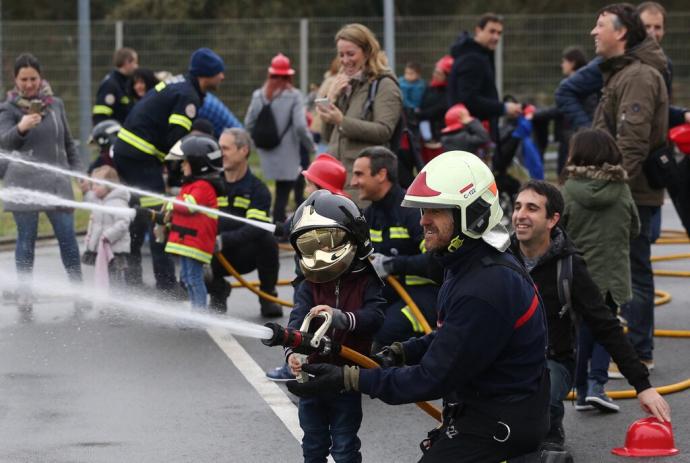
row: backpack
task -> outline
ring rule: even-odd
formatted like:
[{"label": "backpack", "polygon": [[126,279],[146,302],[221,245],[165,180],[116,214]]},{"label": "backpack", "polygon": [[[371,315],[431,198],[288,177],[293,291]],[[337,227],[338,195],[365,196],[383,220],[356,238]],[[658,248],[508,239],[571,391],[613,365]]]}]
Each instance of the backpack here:
[{"label": "backpack", "polygon": [[291,127],[292,123],[292,114],[290,117],[288,124],[281,135],[278,131],[276,121],[271,108],[272,100],[264,104],[262,100],[263,105],[258,115],[251,133],[252,138],[256,146],[263,149],[269,150],[278,146],[285,135]]},{"label": "backpack", "polygon": [[[416,168],[417,172],[422,170],[424,163],[421,157],[420,150],[412,133],[408,126],[404,110],[402,110],[389,141],[389,147],[392,152],[396,154],[399,160],[399,183],[405,187],[409,186],[413,179],[412,169]],[[367,119],[369,115],[373,110],[373,105],[380,81],[385,78],[390,78],[399,86],[398,80],[389,75],[383,75],[372,82],[369,88],[367,99],[364,105],[362,113],[362,119]]]}]

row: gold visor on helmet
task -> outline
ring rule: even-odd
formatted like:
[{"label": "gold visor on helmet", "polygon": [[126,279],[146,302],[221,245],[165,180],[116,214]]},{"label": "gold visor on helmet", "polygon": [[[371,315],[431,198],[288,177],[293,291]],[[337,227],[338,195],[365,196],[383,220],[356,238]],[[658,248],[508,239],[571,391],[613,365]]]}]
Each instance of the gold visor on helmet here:
[{"label": "gold visor on helmet", "polygon": [[296,237],[295,244],[300,254],[300,266],[307,280],[317,283],[322,283],[334,280],[344,273],[351,265],[356,253],[356,246],[350,241],[346,232],[339,228],[313,228]]}]

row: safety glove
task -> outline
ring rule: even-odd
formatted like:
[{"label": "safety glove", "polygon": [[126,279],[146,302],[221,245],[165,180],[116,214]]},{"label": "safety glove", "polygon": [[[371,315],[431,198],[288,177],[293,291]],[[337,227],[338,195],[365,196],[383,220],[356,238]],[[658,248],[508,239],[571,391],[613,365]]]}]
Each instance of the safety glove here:
[{"label": "safety glove", "polygon": [[295,380],[287,381],[287,387],[290,392],[300,397],[322,396],[336,394],[342,392],[358,391],[359,383],[359,367],[353,366],[346,366],[342,367],[329,364],[320,363],[322,364],[302,364],[302,371],[307,373],[311,376],[307,382],[300,383]]},{"label": "safety glove", "polygon": [[394,342],[392,345],[383,347],[382,350],[372,355],[371,358],[379,364],[383,368],[400,367],[405,365],[405,359],[404,348],[400,342]]},{"label": "safety glove", "polygon": [[373,267],[377,274],[381,279],[385,279],[389,275],[392,273],[392,263],[393,257],[384,255],[380,253],[373,253],[370,258]]}]

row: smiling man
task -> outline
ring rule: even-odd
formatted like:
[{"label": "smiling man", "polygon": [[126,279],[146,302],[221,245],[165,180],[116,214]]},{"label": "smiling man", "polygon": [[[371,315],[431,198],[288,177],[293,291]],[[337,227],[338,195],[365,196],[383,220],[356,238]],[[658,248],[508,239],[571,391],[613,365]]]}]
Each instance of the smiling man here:
[{"label": "smiling man", "polygon": [[649,155],[665,145],[669,119],[668,94],[663,76],[666,71],[667,62],[663,52],[655,39],[648,35],[636,9],[628,4],[615,4],[602,8],[591,34],[594,39],[596,51],[604,60],[600,66],[605,81],[601,100],[594,115],[593,128],[603,129],[612,135],[623,156],[623,166],[627,172],[631,191],[641,221],[641,231],[638,237],[631,241],[630,256],[634,299],[623,307],[623,315],[628,321],[628,336],[640,358],[647,364],[648,368],[653,368],[654,284],[650,256],[652,239],[652,222],[664,200],[664,189],[651,186],[644,167]]},{"label": "smiling man", "polygon": [[[605,303],[575,246],[558,226],[564,207],[563,197],[556,187],[546,182],[532,180],[522,187],[515,202],[512,221],[515,232],[512,245],[513,252],[521,258],[539,290],[545,309],[549,335],[548,360],[551,387],[550,400],[550,430],[544,442],[544,449],[562,451],[565,439],[563,425],[564,409],[563,402],[574,382],[575,344],[575,320],[580,320],[588,326],[596,340],[606,348],[636,391],[641,407],[661,420],[670,421],[670,408],[664,399],[651,386],[647,369],[625,337],[619,322]],[[562,299],[558,286],[562,281],[560,272],[570,273],[570,298]],[[604,395],[592,404],[606,411],[617,411],[619,407]],[[578,398],[578,405],[585,403],[583,396]]]},{"label": "smiling man", "polygon": [[426,249],[433,253],[445,270],[445,278],[438,297],[438,329],[426,336],[391,345],[376,355],[384,366],[399,366],[394,368],[360,370],[355,367],[340,367],[328,364],[304,365],[303,370],[316,376],[305,383],[287,382],[290,391],[302,396],[326,394],[343,390],[356,390],[392,404],[444,398],[444,426],[431,432],[422,445],[425,452],[421,463],[448,462],[501,461],[536,449],[547,431],[548,377],[544,353],[546,342],[545,321],[536,291],[526,272],[511,254],[504,252],[508,245],[508,234],[500,223],[503,214],[499,205],[495,181],[489,168],[476,156],[468,152],[452,151],[441,154],[428,163],[408,188],[402,206],[421,209]]}]

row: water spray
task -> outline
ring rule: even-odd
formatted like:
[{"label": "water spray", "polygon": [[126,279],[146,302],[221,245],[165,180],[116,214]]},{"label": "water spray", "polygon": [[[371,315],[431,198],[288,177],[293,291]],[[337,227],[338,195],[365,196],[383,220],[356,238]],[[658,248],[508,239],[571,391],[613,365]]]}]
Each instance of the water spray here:
[{"label": "water spray", "polygon": [[0,159],[4,159],[25,165],[65,175],[74,178],[106,186],[112,189],[118,189],[125,190],[139,195],[152,197],[167,202],[171,202],[180,206],[193,209],[244,223],[273,233],[275,230],[275,224],[267,223],[232,215],[219,210],[199,205],[194,205],[169,196],[113,182],[103,179],[92,178],[87,175],[52,165],[34,162],[23,159],[13,154],[8,154],[4,152],[0,152]]},{"label": "water spray", "polygon": [[107,206],[85,202],[70,200],[44,192],[15,187],[0,189],[0,200],[16,203],[25,204],[38,204],[44,206],[51,206],[90,210],[91,211],[98,211],[114,215],[132,218],[136,215],[136,210],[128,207],[123,207]]}]

